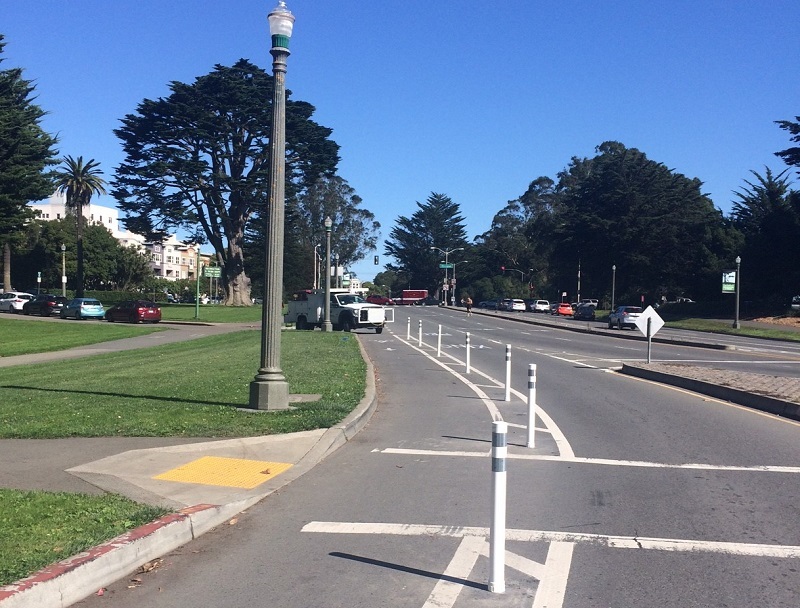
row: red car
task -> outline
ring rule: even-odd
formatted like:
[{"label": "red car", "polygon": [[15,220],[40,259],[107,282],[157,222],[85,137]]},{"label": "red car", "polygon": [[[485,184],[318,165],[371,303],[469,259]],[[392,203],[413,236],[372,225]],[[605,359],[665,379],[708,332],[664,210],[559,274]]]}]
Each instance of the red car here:
[{"label": "red car", "polygon": [[121,302],[107,310],[105,314],[105,319],[110,322],[127,322],[134,323],[143,322],[158,323],[161,319],[161,310],[159,306],[153,302],[148,300],[130,300]]},{"label": "red car", "polygon": [[395,305],[395,301],[391,298],[386,296],[380,295],[371,295],[366,297],[366,301],[373,304],[388,306]]},{"label": "red car", "polygon": [[573,316],[573,311],[572,307],[570,303],[562,302],[558,306],[553,314],[561,316]]}]

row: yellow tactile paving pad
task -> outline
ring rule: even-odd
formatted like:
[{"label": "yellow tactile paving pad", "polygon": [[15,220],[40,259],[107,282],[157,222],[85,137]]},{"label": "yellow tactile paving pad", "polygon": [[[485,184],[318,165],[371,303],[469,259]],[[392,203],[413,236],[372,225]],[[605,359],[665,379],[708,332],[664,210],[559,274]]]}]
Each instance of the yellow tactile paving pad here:
[{"label": "yellow tactile paving pad", "polygon": [[293,464],[230,458],[206,456],[176,468],[172,469],[154,477],[154,479],[187,483],[252,489],[290,468]]}]

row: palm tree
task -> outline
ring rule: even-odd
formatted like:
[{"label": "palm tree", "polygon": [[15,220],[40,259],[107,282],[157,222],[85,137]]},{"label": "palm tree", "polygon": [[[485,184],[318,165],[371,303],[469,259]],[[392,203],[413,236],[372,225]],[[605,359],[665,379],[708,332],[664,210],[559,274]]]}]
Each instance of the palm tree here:
[{"label": "palm tree", "polygon": [[57,186],[58,192],[66,194],[66,208],[75,211],[77,222],[76,229],[77,251],[77,262],[76,297],[84,297],[83,219],[83,207],[88,206],[93,194],[105,194],[104,186],[106,182],[100,177],[99,163],[92,159],[85,164],[81,156],[76,160],[67,155],[63,160],[63,167],[57,171]]}]

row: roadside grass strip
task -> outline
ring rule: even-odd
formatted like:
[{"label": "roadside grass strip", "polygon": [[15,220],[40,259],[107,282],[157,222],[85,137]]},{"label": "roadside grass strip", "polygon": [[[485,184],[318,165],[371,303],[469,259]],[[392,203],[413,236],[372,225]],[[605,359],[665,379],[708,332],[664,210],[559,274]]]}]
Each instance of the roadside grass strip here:
[{"label": "roadside grass strip", "polygon": [[0,489],[0,586],[12,583],[46,566],[79,553],[89,548],[162,516],[167,513],[166,509],[139,504],[117,495],[93,496],[82,494]]}]

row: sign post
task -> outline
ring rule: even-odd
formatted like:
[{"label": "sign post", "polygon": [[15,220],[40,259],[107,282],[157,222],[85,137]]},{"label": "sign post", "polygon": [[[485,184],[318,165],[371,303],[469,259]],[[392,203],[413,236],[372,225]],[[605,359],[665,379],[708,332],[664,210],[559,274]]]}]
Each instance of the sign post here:
[{"label": "sign post", "polygon": [[664,321],[652,307],[648,306],[635,321],[636,326],[647,339],[647,363],[651,363],[651,339],[664,325]]}]

